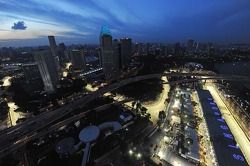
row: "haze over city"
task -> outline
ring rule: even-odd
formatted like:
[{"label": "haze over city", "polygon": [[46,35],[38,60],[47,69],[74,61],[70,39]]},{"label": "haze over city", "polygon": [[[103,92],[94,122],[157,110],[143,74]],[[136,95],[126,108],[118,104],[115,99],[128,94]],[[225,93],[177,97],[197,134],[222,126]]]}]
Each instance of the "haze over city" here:
[{"label": "haze over city", "polygon": [[44,1],[36,0],[0,0],[0,46],[13,46],[46,45],[46,36],[51,35],[56,35],[59,41],[63,41],[67,44],[89,43],[98,44],[98,35],[99,30],[102,25],[108,25],[113,35],[118,38],[125,36],[131,36],[135,41],[142,42],[160,42],[169,43],[179,41],[185,41],[190,38],[203,42],[230,43],[250,43],[250,1],[246,0],[206,0],[202,1],[194,0],[181,0],[177,1],[167,0],[148,0],[144,1],[124,0],[70,0],[42,0]]}]

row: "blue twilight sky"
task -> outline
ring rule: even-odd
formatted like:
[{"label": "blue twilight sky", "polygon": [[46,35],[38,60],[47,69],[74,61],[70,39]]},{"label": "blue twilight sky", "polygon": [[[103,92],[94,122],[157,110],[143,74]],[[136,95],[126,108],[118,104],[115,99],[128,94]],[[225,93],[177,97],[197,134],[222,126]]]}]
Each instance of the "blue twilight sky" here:
[{"label": "blue twilight sky", "polygon": [[10,46],[41,45],[48,44],[47,35],[55,35],[58,42],[65,42],[66,44],[77,43],[98,43],[98,38],[100,31],[102,25],[108,25],[114,38],[118,38],[127,36],[138,42],[175,42],[179,41],[183,42],[191,38],[202,42],[210,41],[219,43],[242,42],[250,43],[250,0],[0,0],[0,46]]}]

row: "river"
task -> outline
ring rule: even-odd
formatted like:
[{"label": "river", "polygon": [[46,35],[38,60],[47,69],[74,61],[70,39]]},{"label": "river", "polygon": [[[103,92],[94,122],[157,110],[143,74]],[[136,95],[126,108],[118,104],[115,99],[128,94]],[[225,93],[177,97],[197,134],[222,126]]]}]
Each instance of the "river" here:
[{"label": "river", "polygon": [[250,76],[250,61],[246,62],[235,62],[219,64],[215,64],[215,67],[217,71],[221,74],[228,74],[245,75]]}]

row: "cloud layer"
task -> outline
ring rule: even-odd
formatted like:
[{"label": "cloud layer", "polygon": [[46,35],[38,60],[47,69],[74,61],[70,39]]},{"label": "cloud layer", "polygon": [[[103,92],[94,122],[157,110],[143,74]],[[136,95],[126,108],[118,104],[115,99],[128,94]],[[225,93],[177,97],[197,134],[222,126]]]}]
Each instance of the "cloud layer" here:
[{"label": "cloud layer", "polygon": [[[127,36],[132,37],[134,41],[165,42],[169,42],[184,41],[190,38],[201,41],[226,42],[249,42],[250,38],[250,0],[205,0],[201,1],[197,0],[181,0],[177,1],[169,0],[140,0],[138,1],[132,0],[43,0],[0,0],[0,20],[1,24],[0,31],[0,40],[9,41],[6,45],[16,45],[16,41],[27,40],[32,40],[34,45],[47,44],[48,42],[46,38],[47,35],[56,35],[60,41],[66,41],[69,43],[98,43],[98,38],[101,26],[105,24],[110,26],[112,35],[116,38]],[[1,42],[1,46],[7,42]],[[24,24],[28,25],[28,29]],[[25,41],[21,42],[25,44]]]}]

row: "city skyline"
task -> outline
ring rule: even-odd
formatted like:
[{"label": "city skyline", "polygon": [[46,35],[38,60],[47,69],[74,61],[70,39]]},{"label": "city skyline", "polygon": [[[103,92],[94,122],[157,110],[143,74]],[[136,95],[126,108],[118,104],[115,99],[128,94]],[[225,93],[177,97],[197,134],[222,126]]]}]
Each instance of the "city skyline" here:
[{"label": "city skyline", "polygon": [[131,37],[134,41],[143,42],[170,42],[185,41],[191,38],[195,40],[203,42],[232,43],[250,43],[250,23],[249,19],[250,13],[250,1],[243,0],[239,1],[227,0],[222,0],[219,2],[214,0],[199,2],[197,0],[185,1],[177,1],[179,2],[159,0],[156,4],[153,0],[146,1],[147,3],[122,0],[118,2],[113,0],[105,1],[97,0],[81,1],[77,0],[71,1],[64,0],[59,2],[46,0],[42,1],[36,0],[28,0],[22,1],[12,0],[10,1],[0,0],[0,19],[1,23],[0,32],[0,47],[7,46],[28,46],[47,45],[47,35],[53,35],[57,36],[59,42],[63,41],[67,44],[74,44],[83,43],[98,44],[98,38],[100,29],[102,25],[109,25],[113,38]]}]

